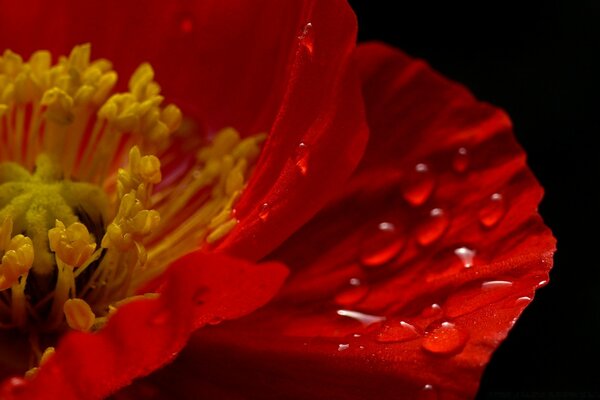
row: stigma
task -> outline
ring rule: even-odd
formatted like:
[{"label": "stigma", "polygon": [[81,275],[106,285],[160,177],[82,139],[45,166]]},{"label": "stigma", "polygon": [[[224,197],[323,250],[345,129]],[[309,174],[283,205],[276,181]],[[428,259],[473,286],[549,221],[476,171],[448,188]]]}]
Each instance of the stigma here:
[{"label": "stigma", "polygon": [[52,349],[54,338],[69,330],[93,331],[101,328],[119,305],[143,295],[139,289],[164,271],[171,262],[188,252],[218,242],[237,225],[234,207],[249,178],[266,136],[262,134],[242,138],[234,128],[226,128],[207,138],[199,138],[186,124],[179,108],[173,104],[165,105],[160,86],[154,80],[154,71],[149,64],[142,64],[129,79],[127,92],[114,93],[118,78],[109,60],[91,60],[91,46],[86,44],[74,48],[68,56],[61,56],[54,65],[48,51],[35,51],[27,61],[7,49],[0,58],[0,329],[16,329],[44,343],[32,344],[40,364],[42,352],[39,347]]}]

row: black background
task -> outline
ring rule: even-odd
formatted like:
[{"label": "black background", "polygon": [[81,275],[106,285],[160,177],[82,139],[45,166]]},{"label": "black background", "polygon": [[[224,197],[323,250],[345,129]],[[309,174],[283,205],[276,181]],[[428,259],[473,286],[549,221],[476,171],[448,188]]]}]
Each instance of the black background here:
[{"label": "black background", "polygon": [[535,1],[525,0],[518,2],[486,1],[476,5],[457,2],[392,2],[357,0],[351,2],[359,21],[359,40],[380,40],[401,48],[412,56],[423,58],[444,75],[469,87],[478,98],[504,108],[512,117],[517,138],[527,152],[530,167],[546,190],[546,196],[539,210],[558,240],[558,248],[550,284],[536,293],[536,298],[495,354],[484,375],[478,399],[513,398],[600,398],[600,266],[598,260],[598,196],[600,148],[592,143],[600,134],[600,106],[598,78],[600,71],[600,1],[592,0]]}]

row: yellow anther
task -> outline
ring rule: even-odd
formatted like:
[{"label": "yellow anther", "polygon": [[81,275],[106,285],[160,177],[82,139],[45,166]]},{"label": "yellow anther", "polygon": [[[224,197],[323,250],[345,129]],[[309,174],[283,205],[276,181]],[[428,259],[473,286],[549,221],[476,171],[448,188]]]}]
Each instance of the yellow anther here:
[{"label": "yellow anther", "polygon": [[20,276],[27,273],[32,268],[34,254],[33,245],[31,239],[19,234],[12,238],[7,246],[0,265],[0,290],[3,290],[17,283]]},{"label": "yellow anther", "polygon": [[206,239],[207,243],[211,244],[219,240],[229,233],[238,223],[237,219],[232,218],[217,228],[208,235]]},{"label": "yellow anther", "polygon": [[68,95],[65,91],[57,87],[54,87],[44,93],[40,104],[47,106],[46,115],[47,118],[61,125],[66,125],[71,124],[74,118],[73,109],[74,102],[72,97]]},{"label": "yellow anther", "polygon": [[64,313],[68,325],[71,328],[78,331],[87,332],[91,329],[94,324],[96,317],[88,303],[81,299],[77,298],[65,301],[63,308]]},{"label": "yellow anther", "polygon": [[39,365],[42,366],[55,354],[55,348],[53,347],[47,347],[44,351],[40,359]]},{"label": "yellow anther", "polygon": [[161,116],[161,120],[168,128],[172,132],[177,130],[181,126],[182,120],[182,114],[180,109],[176,105],[171,104],[166,107],[162,111]]},{"label": "yellow anther", "polygon": [[155,155],[142,156],[138,147],[137,146],[133,146],[130,151],[129,156],[129,169],[134,180],[139,182],[136,184],[143,183],[150,183],[155,184],[160,182],[162,178],[160,167],[160,161]]},{"label": "yellow anther", "polygon": [[49,242],[51,250],[55,252],[56,256],[64,263],[75,268],[82,266],[92,255],[96,247],[94,239],[89,233],[87,227],[81,223],[77,222],[71,224],[67,229],[61,221],[56,220],[56,226],[48,231]]}]

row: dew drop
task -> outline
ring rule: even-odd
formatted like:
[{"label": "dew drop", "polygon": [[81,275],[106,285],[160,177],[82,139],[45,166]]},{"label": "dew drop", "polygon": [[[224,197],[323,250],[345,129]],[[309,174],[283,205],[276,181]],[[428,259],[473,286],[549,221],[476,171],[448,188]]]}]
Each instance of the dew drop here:
[{"label": "dew drop", "polygon": [[525,305],[531,302],[532,301],[531,297],[525,296],[523,296],[516,299],[515,304],[517,306]]},{"label": "dew drop", "polygon": [[207,322],[208,325],[217,325],[221,323],[225,320],[223,317],[219,316],[212,316]]},{"label": "dew drop", "polygon": [[437,392],[434,387],[430,384],[425,384],[418,395],[418,399],[421,400],[437,400],[438,396]]},{"label": "dew drop", "polygon": [[498,224],[505,214],[506,212],[506,205],[502,195],[498,193],[494,193],[488,200],[486,204],[480,209],[479,214],[479,219],[483,227],[487,228],[491,228]]},{"label": "dew drop", "polygon": [[539,282],[537,287],[540,288],[541,288],[547,285],[548,283],[548,281],[547,280],[543,280]]},{"label": "dew drop", "polygon": [[465,147],[460,147],[455,154],[452,163],[452,167],[454,171],[458,173],[462,173],[466,172],[469,166],[470,161],[468,152]]},{"label": "dew drop", "polygon": [[405,239],[396,229],[395,225],[389,222],[382,222],[372,231],[366,233],[360,246],[359,256],[361,264],[366,267],[378,267],[387,263],[397,256],[404,247]]},{"label": "dew drop", "polygon": [[373,324],[379,323],[386,320],[386,317],[367,314],[355,311],[347,310],[337,310],[337,314],[344,317],[348,317],[360,322],[363,326],[367,327]]},{"label": "dew drop", "polygon": [[184,34],[188,34],[192,32],[193,28],[193,22],[191,18],[189,17],[185,17],[183,18],[182,18],[179,25],[180,29]]},{"label": "dew drop", "polygon": [[298,37],[302,46],[306,49],[309,54],[312,55],[314,48],[314,32],[312,23],[308,22],[303,28],[302,33]]},{"label": "dew drop", "polygon": [[266,221],[270,213],[270,210],[271,208],[269,203],[265,202],[259,208],[258,216],[261,221]]},{"label": "dew drop", "polygon": [[489,281],[483,282],[481,287],[484,291],[510,287],[513,283],[509,281],[497,280],[493,281]]},{"label": "dew drop", "polygon": [[350,345],[351,344],[339,344],[338,347],[338,351],[343,351],[349,349]]},{"label": "dew drop", "polygon": [[402,193],[405,200],[413,206],[417,206],[421,205],[427,201],[435,188],[436,182],[435,178],[428,165],[423,163],[418,163],[408,175],[402,186]]},{"label": "dew drop", "polygon": [[439,304],[435,303],[426,308],[421,312],[421,316],[428,318],[436,317],[440,316],[443,312],[442,308]]},{"label": "dew drop", "polygon": [[467,248],[468,247],[459,247],[454,250],[454,254],[460,259],[463,264],[465,268],[469,268],[473,267],[474,263],[474,259],[476,252],[475,250]]},{"label": "dew drop", "polygon": [[447,300],[444,306],[445,314],[452,319],[472,312],[479,309],[503,300],[507,298],[512,289],[512,282],[497,280],[496,281],[474,282],[465,286],[451,295]]},{"label": "dew drop", "polygon": [[427,219],[423,221],[416,231],[416,237],[419,244],[423,246],[426,246],[431,244],[440,238],[444,234],[448,227],[450,221],[448,216],[441,208],[435,208],[431,210]]},{"label": "dew drop", "polygon": [[385,325],[377,335],[376,340],[381,343],[395,343],[402,342],[418,338],[420,334],[415,326],[411,325],[411,324],[404,321],[400,321],[397,325],[395,324]]},{"label": "dew drop", "polygon": [[302,141],[297,147],[295,156],[296,166],[302,175],[306,175],[307,171],[308,157],[308,146]]},{"label": "dew drop", "polygon": [[352,278],[349,282],[349,286],[344,289],[344,290],[335,296],[334,301],[337,305],[344,306],[348,306],[353,305],[357,303],[363,299],[368,293],[369,289],[367,285],[363,285],[359,278]]},{"label": "dew drop", "polygon": [[451,356],[460,353],[466,344],[467,343],[468,335],[465,331],[457,327],[454,323],[448,322],[444,322],[440,324],[435,324],[427,330],[427,332],[422,343],[423,350],[431,354],[442,356]]}]

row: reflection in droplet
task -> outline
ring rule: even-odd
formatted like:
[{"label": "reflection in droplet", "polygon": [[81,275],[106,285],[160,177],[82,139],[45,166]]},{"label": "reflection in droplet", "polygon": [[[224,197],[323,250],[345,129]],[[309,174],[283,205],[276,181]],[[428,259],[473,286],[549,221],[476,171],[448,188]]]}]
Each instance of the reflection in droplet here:
[{"label": "reflection in droplet", "polygon": [[506,288],[512,286],[513,283],[509,281],[497,280],[493,281],[487,281],[482,283],[482,289],[485,290],[492,290],[502,288]]},{"label": "reflection in droplet", "polygon": [[269,203],[265,202],[260,206],[258,216],[260,220],[265,221],[268,217],[270,213],[270,210],[271,208]]},{"label": "reflection in droplet", "polygon": [[460,259],[463,264],[465,268],[471,268],[474,264],[474,259],[476,252],[476,251],[463,246],[455,249],[454,254]]},{"label": "reflection in droplet", "polygon": [[548,282],[547,280],[543,280],[538,283],[538,288],[540,288],[545,286],[549,283]]},{"label": "reflection in droplet", "polygon": [[498,224],[501,219],[502,219],[506,212],[506,206],[505,201],[502,195],[498,193],[494,193],[487,201],[487,203],[480,209],[479,214],[479,219],[484,228],[491,228]]},{"label": "reflection in droplet", "polygon": [[404,247],[405,241],[404,236],[399,233],[394,225],[389,222],[381,222],[376,228],[366,233],[360,245],[359,255],[361,264],[366,267],[377,267],[386,264],[399,254]]},{"label": "reflection in droplet", "polygon": [[435,208],[430,211],[428,218],[421,222],[416,231],[416,236],[418,243],[424,246],[430,245],[441,237],[447,229],[450,221],[448,216],[441,208]]},{"label": "reflection in droplet", "polygon": [[302,33],[298,37],[300,42],[310,55],[314,50],[314,36],[313,25],[309,21],[303,28]]},{"label": "reflection in droplet", "polygon": [[386,320],[386,317],[367,314],[355,311],[347,310],[337,310],[338,315],[351,318],[359,322],[366,327],[376,323],[379,323]]},{"label": "reflection in droplet", "polygon": [[302,141],[297,147],[295,156],[296,166],[302,175],[306,175],[307,171],[308,159],[308,146]]},{"label": "reflection in droplet", "polygon": [[414,339],[420,336],[420,334],[415,326],[409,323],[401,320],[399,324],[392,324],[386,325],[377,333],[376,340],[382,343],[395,343],[402,342]]},{"label": "reflection in droplet", "polygon": [[426,318],[430,318],[440,316],[443,312],[442,308],[439,304],[435,303],[434,303],[422,311],[421,315]]},{"label": "reflection in droplet", "polygon": [[531,302],[532,301],[531,297],[525,296],[523,296],[516,299],[515,304],[518,306],[525,305]]},{"label": "reflection in droplet", "polygon": [[423,163],[418,163],[415,167],[405,179],[402,186],[402,191],[404,199],[410,204],[414,206],[418,206],[421,205],[427,201],[431,195],[435,187],[436,183],[435,177],[430,170],[428,165]]},{"label": "reflection in droplet", "polygon": [[423,350],[431,354],[442,356],[451,356],[460,353],[466,344],[467,343],[468,335],[465,331],[457,327],[454,323],[448,322],[444,322],[440,324],[435,324],[428,329],[423,341],[422,346]]},{"label": "reflection in droplet", "polygon": [[458,173],[462,173],[466,172],[469,166],[470,161],[468,152],[465,147],[460,147],[455,154],[452,163],[453,170]]},{"label": "reflection in droplet", "polygon": [[437,392],[434,387],[430,384],[425,384],[418,395],[418,399],[421,400],[437,400],[438,396]]},{"label": "reflection in droplet", "polygon": [[338,351],[342,351],[347,350],[350,346],[350,344],[339,344],[338,347]]},{"label": "reflection in droplet", "polygon": [[369,288],[367,285],[363,285],[360,279],[356,278],[349,279],[349,286],[336,295],[334,299],[335,303],[341,306],[348,306],[353,305],[357,303],[363,299],[369,292]]}]

